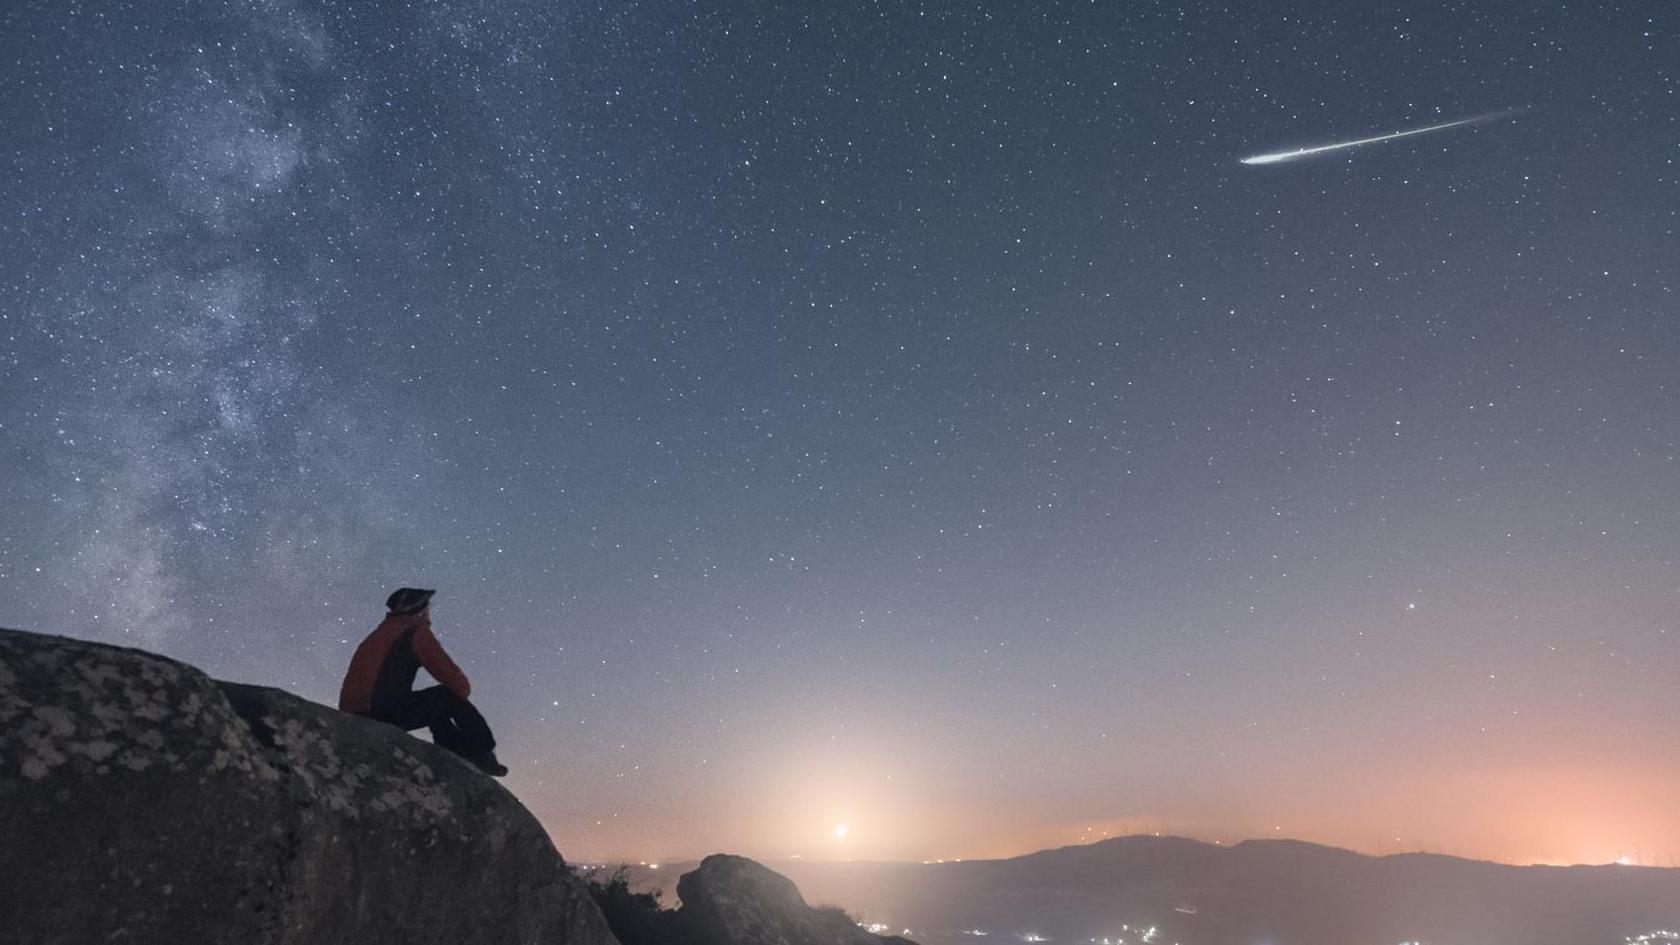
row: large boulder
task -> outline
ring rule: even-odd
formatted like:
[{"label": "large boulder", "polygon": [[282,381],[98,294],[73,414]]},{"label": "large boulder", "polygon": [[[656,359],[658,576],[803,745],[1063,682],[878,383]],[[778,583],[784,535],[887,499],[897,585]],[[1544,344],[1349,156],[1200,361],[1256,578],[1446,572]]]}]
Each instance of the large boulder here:
[{"label": "large boulder", "polygon": [[499,784],[452,754],[387,726],[267,688],[219,683],[193,668],[146,652],[0,629],[0,927],[5,941],[44,945],[96,943],[237,943],[241,945],[468,945],[617,945],[586,888],[568,869],[537,820]]},{"label": "large boulder", "polygon": [[722,854],[706,857],[696,870],[681,876],[676,889],[682,904],[678,914],[686,938],[697,945],[913,945],[902,938],[884,938],[864,930],[837,908],[811,908],[791,880],[746,857]]}]

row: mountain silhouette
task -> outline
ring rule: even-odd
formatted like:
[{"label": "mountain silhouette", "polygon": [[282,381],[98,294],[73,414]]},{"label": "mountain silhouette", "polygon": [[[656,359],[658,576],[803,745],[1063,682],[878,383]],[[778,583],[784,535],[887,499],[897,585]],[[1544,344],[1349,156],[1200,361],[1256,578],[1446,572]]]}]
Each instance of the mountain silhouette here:
[{"label": "mountain silhouette", "polygon": [[[1150,943],[1189,945],[1498,945],[1622,945],[1628,937],[1680,926],[1680,870],[1624,866],[1514,866],[1433,854],[1409,853],[1378,857],[1292,840],[1254,840],[1227,847],[1176,837],[1130,836],[1003,859],[922,864],[912,863],[782,861],[774,867],[795,881],[809,901],[831,903],[925,943],[989,945],[1041,940],[1057,945],[1140,943],[1148,929]],[[637,872],[636,881],[652,886],[669,882],[684,866],[668,863],[659,870]]]}]

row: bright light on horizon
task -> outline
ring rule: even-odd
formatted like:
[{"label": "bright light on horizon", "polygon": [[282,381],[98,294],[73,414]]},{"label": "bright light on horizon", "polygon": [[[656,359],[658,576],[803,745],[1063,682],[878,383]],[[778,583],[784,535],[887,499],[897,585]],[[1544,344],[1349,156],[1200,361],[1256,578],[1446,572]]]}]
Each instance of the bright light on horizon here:
[{"label": "bright light on horizon", "polygon": [[[1337,843],[1336,839],[1306,834],[1287,836],[1293,841],[1345,850],[1369,857],[1383,857],[1401,853],[1426,853],[1515,866],[1554,866],[1618,865],[1628,867],[1680,867],[1680,857],[1604,850],[1592,851],[1590,843],[1577,853],[1534,854],[1530,851],[1512,851],[1501,856],[1480,851],[1435,847],[1431,845],[1404,843],[1397,848],[1394,840],[1383,846]],[[1188,841],[1224,847],[1247,840],[1276,840],[1280,836],[1273,832],[1245,834],[1232,838],[1210,839],[1195,830],[1179,830],[1126,832],[1107,836],[1106,840],[1172,836]],[[853,837],[850,822],[831,821],[830,835],[834,843],[829,856],[874,858],[870,831],[861,839]],[[1008,859],[1069,845],[1053,835],[1034,845],[1023,845],[984,854],[978,859]],[[579,861],[599,864],[634,863],[651,871],[659,871],[674,858],[654,859],[636,856],[606,855]],[[929,866],[965,862],[967,857],[924,858],[888,855],[878,859]],[[767,856],[766,862],[804,859],[813,853],[748,851],[749,855]],[[699,860],[706,852],[686,853],[686,859]],[[1102,842],[1079,838],[1076,846]],[[823,861],[829,858],[817,853],[816,860]]]}]

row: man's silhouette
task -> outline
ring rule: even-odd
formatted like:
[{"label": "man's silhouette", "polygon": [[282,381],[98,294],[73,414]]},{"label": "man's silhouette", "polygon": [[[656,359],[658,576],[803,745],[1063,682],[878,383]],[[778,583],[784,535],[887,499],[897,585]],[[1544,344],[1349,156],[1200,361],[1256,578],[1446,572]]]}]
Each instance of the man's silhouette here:
[{"label": "man's silhouette", "polygon": [[[339,705],[342,710],[393,724],[406,731],[429,727],[434,743],[454,751],[493,776],[504,776],[508,770],[494,756],[495,739],[481,714],[469,701],[471,686],[466,676],[450,658],[431,631],[429,602],[435,591],[403,587],[389,595],[386,618],[358,645],[342,684]],[[418,671],[422,666],[441,684],[414,692],[412,688]]]}]

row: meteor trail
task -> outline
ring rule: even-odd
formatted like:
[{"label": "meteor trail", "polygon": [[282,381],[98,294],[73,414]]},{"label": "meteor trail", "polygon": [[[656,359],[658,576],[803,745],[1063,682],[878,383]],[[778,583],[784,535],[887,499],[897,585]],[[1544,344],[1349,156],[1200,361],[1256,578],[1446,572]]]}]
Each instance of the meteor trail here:
[{"label": "meteor trail", "polygon": [[1458,127],[1509,116],[1513,111],[1502,111],[1394,133],[1324,145],[1263,154],[1241,158],[1241,163],[1248,165],[1257,165],[1281,163],[1312,155]]}]

